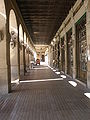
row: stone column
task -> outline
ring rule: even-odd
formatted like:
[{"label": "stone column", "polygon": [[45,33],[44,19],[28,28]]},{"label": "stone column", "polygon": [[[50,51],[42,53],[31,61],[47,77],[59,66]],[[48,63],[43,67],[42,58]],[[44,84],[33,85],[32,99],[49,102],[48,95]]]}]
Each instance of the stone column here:
[{"label": "stone column", "polygon": [[[29,53],[26,49],[25,51],[25,60],[26,66],[26,70],[28,70],[29,66]],[[27,43],[29,46],[29,42],[27,38]]]},{"label": "stone column", "polygon": [[0,26],[0,31],[2,31],[0,34],[2,34],[2,36],[0,42],[0,96],[9,93],[7,92],[11,92],[11,77],[10,73],[11,75],[10,70],[11,72],[10,67],[10,47],[9,43],[10,39],[9,28],[9,13],[7,16],[7,20],[4,20],[6,19],[2,16],[0,16],[0,22],[2,22],[2,24]]},{"label": "stone column", "polygon": [[20,75],[24,75],[24,60],[23,62],[24,54],[24,46],[22,44],[22,50],[19,49],[20,53]]},{"label": "stone column", "polygon": [[[6,37],[5,33],[6,35],[5,31],[5,27],[3,33],[4,31],[4,37],[2,41],[0,43],[0,95],[8,93],[8,71],[7,60],[6,53],[7,55],[6,48],[6,39],[5,35]],[[9,51],[8,50],[8,52],[9,52]],[[10,82],[9,83],[10,85]]]},{"label": "stone column", "polygon": [[72,36],[73,48],[73,77],[75,80],[76,76],[76,37],[75,39],[76,34],[75,27],[75,23],[73,15],[73,9],[71,12],[71,16],[72,28]]},{"label": "stone column", "polygon": [[29,68],[29,63],[30,61],[29,56],[29,52],[28,55],[28,66]]},{"label": "stone column", "polygon": [[24,46],[22,44],[22,50],[20,52],[20,75],[24,75],[24,68],[25,70],[24,65]]},{"label": "stone column", "polygon": [[20,78],[19,77],[18,74],[19,76],[19,66],[18,61],[19,63],[18,58],[18,42],[17,40],[16,45],[13,49],[11,45],[10,46],[10,59],[11,73],[11,81],[13,81]]},{"label": "stone column", "polygon": [[[23,64],[24,74],[25,76],[26,69],[25,56],[25,49],[24,44],[22,48],[23,52]],[[23,43],[24,41],[24,31],[23,33]]]},{"label": "stone column", "polygon": [[59,61],[60,59],[59,63],[60,67],[60,72],[61,70],[61,64],[62,66],[61,59],[61,39],[59,34],[59,39],[60,43],[59,48],[60,46],[60,52]]},{"label": "stone column", "polygon": [[55,68],[55,41],[53,47],[54,45],[53,49],[54,47],[53,54],[53,68]]},{"label": "stone column", "polygon": [[17,51],[18,57],[17,55],[18,61],[18,71],[19,81],[20,79],[20,50],[19,46],[20,48],[19,37],[19,33],[20,35],[19,30],[19,23],[18,25],[18,34],[17,45],[17,49],[18,53]]},{"label": "stone column", "polygon": [[50,56],[50,66],[53,67],[53,46],[51,44],[50,48],[50,52],[49,50],[50,54],[49,53]]},{"label": "stone column", "polygon": [[[68,70],[67,65],[67,41],[66,32],[65,30],[64,37],[65,42],[64,40],[65,44],[64,42],[65,46],[65,72],[67,75],[67,68]],[[64,27],[64,29],[65,29],[65,28]]]},{"label": "stone column", "polygon": [[[19,55],[20,68],[20,76],[23,75],[24,75],[24,60],[23,62],[24,54],[24,49],[23,42],[21,48],[19,48]],[[21,42],[20,44],[19,42],[19,47],[20,47]],[[24,43],[24,38],[22,40]],[[24,37],[23,35],[22,37]],[[20,37],[18,38],[20,39]],[[19,40],[19,41],[20,41],[21,40]]]},{"label": "stone column", "polygon": [[87,11],[87,16],[86,20],[87,20],[86,24],[86,28],[87,40],[87,87],[90,88],[90,2],[89,0]]},{"label": "stone column", "polygon": [[50,65],[51,54],[50,49],[51,51],[51,46],[49,46],[48,49],[48,63],[49,67]]},{"label": "stone column", "polygon": [[58,41],[59,45],[58,48],[59,46],[58,51],[58,55],[59,53],[58,58],[59,56],[58,61],[58,68],[60,72],[60,37],[58,33]]}]

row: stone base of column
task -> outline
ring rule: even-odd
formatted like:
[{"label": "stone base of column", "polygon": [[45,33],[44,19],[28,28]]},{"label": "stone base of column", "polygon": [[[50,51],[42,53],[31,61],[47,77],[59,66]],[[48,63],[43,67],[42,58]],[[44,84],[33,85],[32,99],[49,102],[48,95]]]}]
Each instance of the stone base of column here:
[{"label": "stone base of column", "polygon": [[24,75],[24,65],[20,65],[20,76],[23,75]]},{"label": "stone base of column", "polygon": [[11,81],[13,81],[17,79],[19,79],[18,69],[18,65],[11,65]]},{"label": "stone base of column", "polygon": [[76,77],[76,68],[73,68],[73,79],[77,78]]},{"label": "stone base of column", "polygon": [[0,68],[0,96],[8,93],[9,92],[8,89],[8,78],[7,75],[8,77],[7,72],[7,68]]},{"label": "stone base of column", "polygon": [[65,69],[65,74],[67,74],[67,66]]},{"label": "stone base of column", "polygon": [[90,90],[90,71],[87,71],[87,86]]}]

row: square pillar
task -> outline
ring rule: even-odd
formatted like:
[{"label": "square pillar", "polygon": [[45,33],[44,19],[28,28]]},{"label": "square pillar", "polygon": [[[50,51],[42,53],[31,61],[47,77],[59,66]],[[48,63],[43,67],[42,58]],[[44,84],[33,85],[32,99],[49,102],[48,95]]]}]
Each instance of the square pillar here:
[{"label": "square pillar", "polygon": [[67,75],[67,41],[66,32],[64,37],[65,41],[64,40],[65,44],[64,42],[65,46],[65,72]]},{"label": "square pillar", "polygon": [[19,49],[20,53],[20,75],[24,75],[24,60],[23,62],[24,56],[24,46],[22,44],[22,50]]},{"label": "square pillar", "polygon": [[7,63],[6,50],[6,41],[4,40],[0,42],[0,96],[4,94],[7,94],[9,91],[8,87],[9,89],[8,75],[8,68]]},{"label": "square pillar", "polygon": [[75,80],[76,76],[76,37],[75,24],[73,16],[73,12],[72,14],[71,20],[72,24],[72,36],[73,48],[73,77]]},{"label": "square pillar", "polygon": [[61,70],[62,63],[61,60],[61,39],[59,35],[60,45],[59,44],[60,49],[60,54],[59,59],[60,61],[59,60],[60,72]]},{"label": "square pillar", "polygon": [[90,10],[88,11],[87,12],[87,20],[86,27],[87,41],[87,87],[90,88]]}]

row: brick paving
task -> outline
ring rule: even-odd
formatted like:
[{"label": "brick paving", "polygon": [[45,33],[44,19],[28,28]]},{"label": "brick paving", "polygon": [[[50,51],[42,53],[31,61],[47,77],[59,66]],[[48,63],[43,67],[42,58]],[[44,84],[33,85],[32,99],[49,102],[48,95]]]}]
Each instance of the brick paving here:
[{"label": "brick paving", "polygon": [[[90,120],[90,99],[83,95],[87,90],[86,88],[78,83],[77,87],[74,87],[72,86],[68,83],[69,77],[67,81],[67,79],[64,79],[60,81],[53,81],[43,82],[21,83],[17,86],[13,92],[7,95],[3,96],[0,97],[0,120]],[[36,79],[36,75],[38,79],[39,79],[46,78],[44,79],[53,78],[58,78],[59,76],[60,75],[57,76],[54,72],[49,69],[41,70],[37,71],[35,68],[34,72],[31,73],[31,71],[27,73],[23,80],[34,78]]]}]

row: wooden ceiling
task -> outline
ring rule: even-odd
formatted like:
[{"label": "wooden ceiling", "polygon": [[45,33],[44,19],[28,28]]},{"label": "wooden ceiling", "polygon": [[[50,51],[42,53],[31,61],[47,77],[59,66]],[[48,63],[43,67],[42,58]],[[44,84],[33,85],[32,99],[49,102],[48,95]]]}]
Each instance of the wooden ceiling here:
[{"label": "wooden ceiling", "polygon": [[60,26],[65,18],[69,12],[70,8],[75,4],[76,0],[16,0],[17,3],[23,17],[25,23],[32,39],[35,45],[36,44],[50,44],[50,43]]}]

